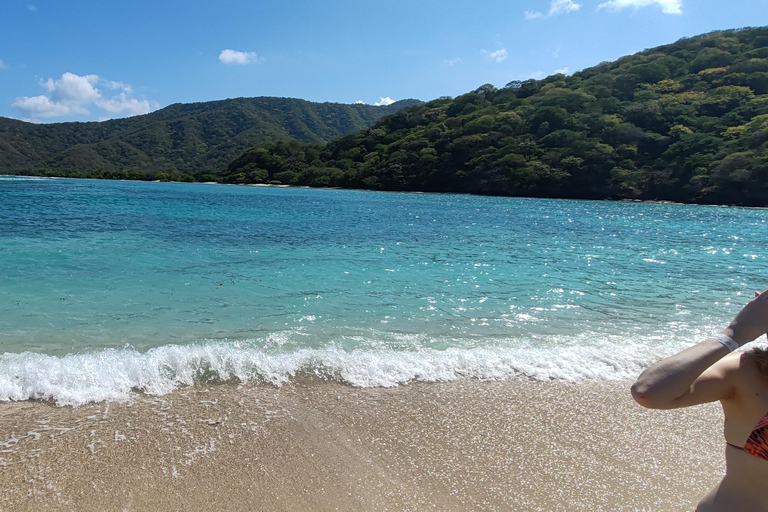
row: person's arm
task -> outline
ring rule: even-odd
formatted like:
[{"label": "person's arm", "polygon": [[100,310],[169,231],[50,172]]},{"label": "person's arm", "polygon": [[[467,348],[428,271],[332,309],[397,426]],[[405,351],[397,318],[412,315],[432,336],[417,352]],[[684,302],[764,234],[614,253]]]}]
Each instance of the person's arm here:
[{"label": "person's arm", "polygon": [[[633,398],[641,405],[651,408],[666,409],[681,407],[730,398],[734,392],[733,376],[738,368],[739,356],[726,357],[730,350],[715,339],[708,339],[656,363],[644,371],[633,385],[631,390]],[[768,290],[755,296],[736,316],[722,333],[730,337],[740,346],[753,340],[768,330]]]},{"label": "person's arm", "polygon": [[645,370],[638,378],[631,388],[633,398],[642,406],[657,409],[670,409],[730,398],[734,392],[730,376],[735,369],[732,357],[723,358],[731,352],[719,342],[713,339],[708,339],[700,343],[662,360]]}]

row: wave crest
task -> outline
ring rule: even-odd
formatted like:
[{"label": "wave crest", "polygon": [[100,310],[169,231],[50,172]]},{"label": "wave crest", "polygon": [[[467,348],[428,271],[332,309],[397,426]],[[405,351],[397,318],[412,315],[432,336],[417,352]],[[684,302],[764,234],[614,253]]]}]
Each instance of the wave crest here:
[{"label": "wave crest", "polygon": [[269,353],[261,348],[244,346],[238,342],[211,342],[201,345],[166,345],[141,353],[130,347],[59,357],[35,353],[6,353],[0,356],[0,401],[38,399],[51,400],[60,405],[81,405],[89,402],[126,400],[136,391],[154,395],[162,395],[195,382],[264,382],[279,386],[298,376],[309,375],[361,387],[391,387],[416,381],[427,382],[451,381],[464,378],[503,379],[524,376],[544,380],[552,379],[574,381],[585,379],[613,380],[630,378],[659,354],[631,352],[618,356],[614,347],[610,352],[601,347],[519,348],[450,348],[443,350],[427,348],[409,351],[382,350],[361,350],[345,351],[339,348],[303,349],[288,353]]}]

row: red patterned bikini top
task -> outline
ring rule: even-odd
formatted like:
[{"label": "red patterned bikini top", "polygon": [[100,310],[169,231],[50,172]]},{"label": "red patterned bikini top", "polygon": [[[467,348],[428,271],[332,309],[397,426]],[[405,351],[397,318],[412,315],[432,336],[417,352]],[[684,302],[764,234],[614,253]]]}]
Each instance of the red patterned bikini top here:
[{"label": "red patterned bikini top", "polygon": [[751,433],[743,448],[742,447],[728,443],[728,445],[751,454],[756,457],[768,460],[768,412],[758,423]]}]

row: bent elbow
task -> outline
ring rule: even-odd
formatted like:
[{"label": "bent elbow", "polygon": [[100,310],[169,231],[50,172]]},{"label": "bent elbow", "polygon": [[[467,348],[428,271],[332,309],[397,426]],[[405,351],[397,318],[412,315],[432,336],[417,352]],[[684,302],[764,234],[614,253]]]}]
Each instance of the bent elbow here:
[{"label": "bent elbow", "polygon": [[653,409],[666,409],[670,408],[670,405],[664,401],[660,400],[659,397],[655,396],[651,389],[639,380],[632,385],[630,389],[632,397],[638,404],[646,408]]},{"label": "bent elbow", "polygon": [[630,390],[632,398],[640,405],[647,408],[651,408],[651,401],[648,400],[648,397],[642,384],[636,382],[631,386]]}]

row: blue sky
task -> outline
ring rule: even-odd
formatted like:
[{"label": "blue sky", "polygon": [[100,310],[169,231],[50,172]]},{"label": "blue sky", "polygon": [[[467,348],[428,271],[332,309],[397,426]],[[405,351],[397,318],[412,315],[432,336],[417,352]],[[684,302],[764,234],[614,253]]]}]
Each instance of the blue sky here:
[{"label": "blue sky", "polygon": [[618,57],[708,31],[768,24],[768,0],[497,0],[453,1],[416,0],[311,2],[294,0],[146,1],[119,2],[71,0],[4,0],[0,23],[0,116],[39,122],[99,120],[146,113],[176,102],[190,103],[237,97],[277,96],[346,103],[361,101],[371,104],[409,98],[425,100],[461,94],[486,83],[502,86],[511,80],[545,76],[560,71],[569,73]]}]

